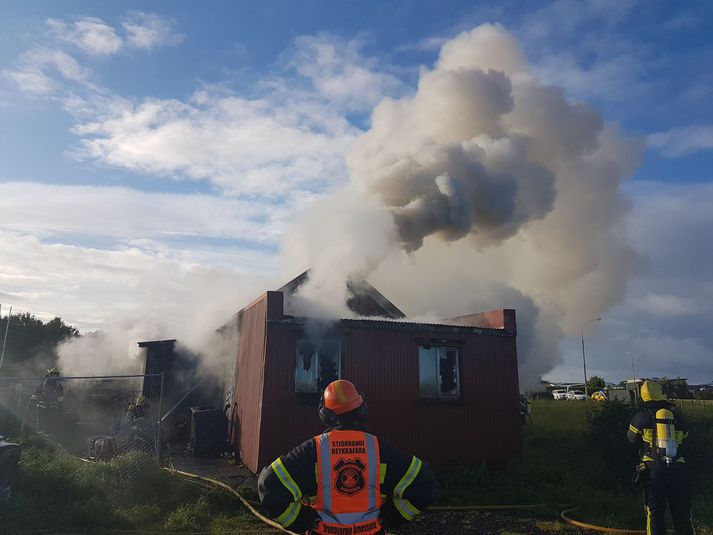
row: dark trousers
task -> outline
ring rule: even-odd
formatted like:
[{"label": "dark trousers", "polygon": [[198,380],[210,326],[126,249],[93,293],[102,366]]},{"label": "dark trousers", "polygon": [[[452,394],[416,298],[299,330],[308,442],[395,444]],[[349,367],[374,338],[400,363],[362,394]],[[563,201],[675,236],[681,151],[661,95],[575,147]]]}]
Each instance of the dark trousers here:
[{"label": "dark trousers", "polygon": [[666,535],[665,514],[667,502],[670,509],[676,535],[694,535],[691,519],[691,501],[689,485],[685,464],[675,462],[671,467],[661,466],[652,462],[647,462],[648,476],[643,489],[647,518],[647,535]]}]

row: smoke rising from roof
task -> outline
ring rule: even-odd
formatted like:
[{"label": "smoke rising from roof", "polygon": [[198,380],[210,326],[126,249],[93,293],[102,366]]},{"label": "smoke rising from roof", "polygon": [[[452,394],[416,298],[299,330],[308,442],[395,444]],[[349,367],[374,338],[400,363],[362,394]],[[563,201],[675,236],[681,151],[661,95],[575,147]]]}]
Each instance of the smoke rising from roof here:
[{"label": "smoke rising from roof", "polygon": [[340,313],[335,302],[336,288],[343,292],[345,280],[365,277],[412,317],[430,313],[445,317],[502,307],[518,308],[521,383],[524,388],[561,361],[557,345],[563,333],[577,333],[585,321],[600,315],[622,299],[628,278],[637,265],[636,255],[625,242],[621,226],[630,206],[620,190],[621,181],[637,166],[642,142],[622,137],[615,125],[606,125],[598,112],[586,104],[569,101],[561,88],[545,86],[530,71],[516,42],[501,26],[487,24],[465,32],[443,45],[435,68],[422,71],[416,93],[400,100],[384,99],[373,111],[371,128],[356,140],[347,157],[352,182],[345,190],[313,207],[288,233],[285,248],[288,258],[313,268],[313,275],[300,293],[319,309]]}]

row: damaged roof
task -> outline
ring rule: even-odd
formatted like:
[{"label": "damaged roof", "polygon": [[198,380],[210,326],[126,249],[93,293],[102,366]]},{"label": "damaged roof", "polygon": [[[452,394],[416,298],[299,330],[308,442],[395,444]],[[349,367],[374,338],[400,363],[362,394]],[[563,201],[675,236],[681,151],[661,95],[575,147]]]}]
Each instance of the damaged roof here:
[{"label": "damaged roof", "polygon": [[[365,317],[378,317],[392,319],[402,319],[406,317],[402,311],[366,280],[353,280],[346,283],[348,294],[347,305],[350,310],[359,315]],[[309,269],[302,273],[278,289],[277,291],[281,292],[287,296],[295,294],[302,285],[309,280]]]}]

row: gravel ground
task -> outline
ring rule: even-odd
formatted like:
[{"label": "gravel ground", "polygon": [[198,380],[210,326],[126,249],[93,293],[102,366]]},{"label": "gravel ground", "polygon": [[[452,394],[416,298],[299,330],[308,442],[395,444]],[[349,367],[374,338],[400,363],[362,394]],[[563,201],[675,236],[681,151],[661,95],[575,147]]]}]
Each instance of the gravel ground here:
[{"label": "gravel ground", "polygon": [[554,533],[577,533],[576,529],[572,530],[554,521],[545,521],[499,512],[490,512],[470,511],[468,512],[431,512],[424,515],[413,523],[400,529],[399,535],[452,535],[459,534],[498,535],[513,534],[546,535]]}]

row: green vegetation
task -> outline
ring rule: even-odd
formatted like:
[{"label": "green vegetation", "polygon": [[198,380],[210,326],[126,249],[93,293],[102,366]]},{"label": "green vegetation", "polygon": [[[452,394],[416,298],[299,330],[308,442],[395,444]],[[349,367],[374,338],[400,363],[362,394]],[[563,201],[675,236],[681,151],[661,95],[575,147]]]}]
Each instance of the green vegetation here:
[{"label": "green vegetation", "polygon": [[586,384],[589,395],[591,396],[592,393],[606,389],[606,383],[603,378],[597,376],[593,376],[588,379]]},{"label": "green vegetation", "polygon": [[[55,350],[57,344],[68,338],[79,336],[79,332],[75,327],[67,325],[58,316],[46,323],[29,313],[11,315],[3,363],[2,376],[44,376],[47,370],[57,365],[57,356]],[[7,315],[0,319],[0,346],[4,338],[7,324]]]},{"label": "green vegetation", "polygon": [[[617,403],[547,401],[533,402],[533,425],[525,427],[523,459],[500,471],[486,467],[453,467],[439,472],[438,503],[445,505],[476,504],[552,504],[540,510],[543,518],[555,516],[567,503],[581,508],[573,516],[584,521],[612,527],[644,529],[644,518],[641,498],[629,481],[637,458],[625,438],[632,409],[626,405]],[[694,410],[684,409],[693,427],[685,452],[690,467],[694,469],[694,518],[703,533],[713,534],[713,488],[709,483],[713,478],[713,406],[701,407]]]},{"label": "green vegetation", "polygon": [[[533,425],[525,426],[523,459],[501,469],[467,466],[453,467],[439,471],[437,505],[502,504],[549,504],[543,508],[522,510],[516,513],[494,511],[456,514],[479,525],[492,525],[495,533],[501,533],[505,525],[510,533],[574,533],[556,520],[566,504],[580,507],[572,516],[586,522],[620,528],[643,529],[644,521],[641,499],[629,481],[636,459],[625,437],[632,409],[624,404],[564,401],[534,401],[533,406]],[[34,437],[24,441],[19,487],[7,510],[3,511],[2,530],[8,533],[33,533],[49,529],[53,533],[109,533],[124,530],[145,533],[218,533],[273,532],[249,513],[231,496],[176,477],[160,469],[140,454],[125,455],[107,463],[84,463]],[[694,518],[700,535],[713,535],[713,456],[713,405],[687,400],[683,409],[693,427],[684,453],[693,472]],[[431,523],[456,522],[447,514],[434,514],[425,517],[410,533]]]},{"label": "green vegetation", "polygon": [[73,457],[33,437],[23,444],[20,479],[16,492],[2,516],[1,527],[3,533],[35,533],[41,530],[49,530],[53,533],[71,532],[100,533],[124,530],[142,532],[177,532],[230,533],[263,530],[264,526],[251,515],[235,498],[214,490],[191,484],[159,468],[140,453],[127,454],[107,463],[87,463]]}]

